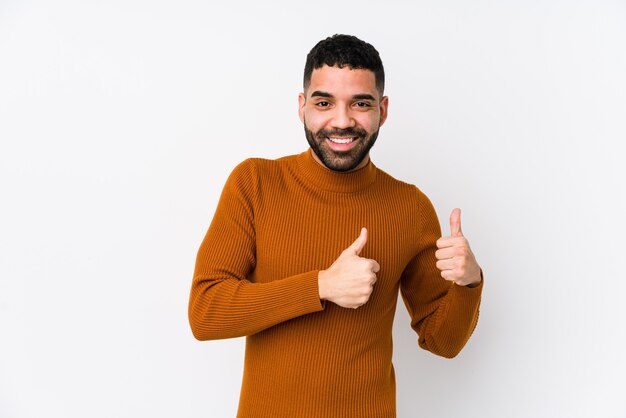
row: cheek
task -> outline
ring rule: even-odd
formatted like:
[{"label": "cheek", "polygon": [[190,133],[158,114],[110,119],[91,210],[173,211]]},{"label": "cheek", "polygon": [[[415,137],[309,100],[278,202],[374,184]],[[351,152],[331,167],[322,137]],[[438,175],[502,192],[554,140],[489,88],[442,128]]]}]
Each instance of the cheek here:
[{"label": "cheek", "polygon": [[363,117],[357,119],[359,125],[369,132],[373,132],[377,130],[379,126],[380,118],[379,114],[370,113],[370,114],[363,115]]},{"label": "cheek", "polygon": [[305,123],[308,129],[314,132],[316,132],[325,126],[324,118],[314,112],[306,112],[305,110],[304,115],[305,119]]}]

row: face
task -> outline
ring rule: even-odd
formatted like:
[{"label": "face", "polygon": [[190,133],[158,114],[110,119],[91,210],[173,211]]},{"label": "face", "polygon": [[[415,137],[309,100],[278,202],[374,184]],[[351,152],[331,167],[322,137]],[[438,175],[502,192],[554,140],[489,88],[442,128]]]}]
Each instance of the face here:
[{"label": "face", "polygon": [[310,84],[305,92],[299,95],[299,115],[304,125],[306,137],[314,153],[316,160],[330,169],[342,172],[355,170],[366,165],[369,160],[369,151],[376,141],[379,128],[387,118],[388,97],[381,97],[376,87],[374,72],[368,70],[324,66],[318,69],[313,70]]}]

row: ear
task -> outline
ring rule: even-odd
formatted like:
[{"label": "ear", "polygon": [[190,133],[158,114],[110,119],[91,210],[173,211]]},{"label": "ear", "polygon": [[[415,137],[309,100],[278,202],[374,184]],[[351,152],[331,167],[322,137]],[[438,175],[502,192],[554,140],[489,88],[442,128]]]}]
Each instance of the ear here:
[{"label": "ear", "polygon": [[387,118],[388,112],[388,105],[389,101],[387,96],[383,96],[383,97],[380,102],[380,121],[379,126],[383,125]]},{"label": "ear", "polygon": [[300,120],[304,123],[304,108],[306,103],[306,99],[304,93],[300,93],[298,97],[298,112]]}]

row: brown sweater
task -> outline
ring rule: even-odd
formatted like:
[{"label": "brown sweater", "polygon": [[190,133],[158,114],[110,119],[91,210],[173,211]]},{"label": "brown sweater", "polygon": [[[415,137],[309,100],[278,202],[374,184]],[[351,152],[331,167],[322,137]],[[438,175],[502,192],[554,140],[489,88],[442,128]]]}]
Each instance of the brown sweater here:
[{"label": "brown sweater", "polygon": [[[392,326],[399,288],[412,320],[411,325],[418,334],[420,347],[445,357],[454,357],[467,342],[477,322],[482,284],[475,288],[460,287],[442,279],[435,264],[435,242],[441,235],[436,213],[427,197],[415,186],[396,180],[369,162],[366,167],[350,173],[336,173],[314,161],[310,149],[300,154],[275,160],[249,159],[238,165],[227,180],[212,222],[198,252],[189,305],[189,319],[194,336],[201,341],[246,336],[245,362],[238,417],[287,418],[338,418],[395,417],[395,382],[392,361]],[[358,309],[346,309],[319,299],[317,278],[319,270],[328,268],[344,249],[358,237],[361,227],[368,228],[368,241],[359,256],[376,260],[381,265],[370,301]]]}]

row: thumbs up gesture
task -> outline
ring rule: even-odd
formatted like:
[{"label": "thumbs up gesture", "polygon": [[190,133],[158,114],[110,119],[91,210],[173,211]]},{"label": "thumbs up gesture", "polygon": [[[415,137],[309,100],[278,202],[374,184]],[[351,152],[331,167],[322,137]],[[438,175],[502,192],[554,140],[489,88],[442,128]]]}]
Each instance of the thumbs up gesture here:
[{"label": "thumbs up gesture", "polygon": [[351,245],[344,250],[328,269],[319,271],[318,282],[320,299],[330,301],[345,308],[358,308],[368,301],[377,278],[376,274],[380,268],[379,264],[374,260],[360,257],[360,253],[367,241],[367,228],[362,228],[360,235]]},{"label": "thumbs up gesture", "polygon": [[456,207],[452,212],[450,218],[450,226],[451,236],[443,237],[436,241],[438,249],[435,254],[437,259],[436,266],[441,272],[441,276],[445,279],[453,282],[461,286],[468,286],[472,287],[480,283],[481,279],[481,270],[470,248],[467,240],[463,235],[461,228],[460,209]]}]

